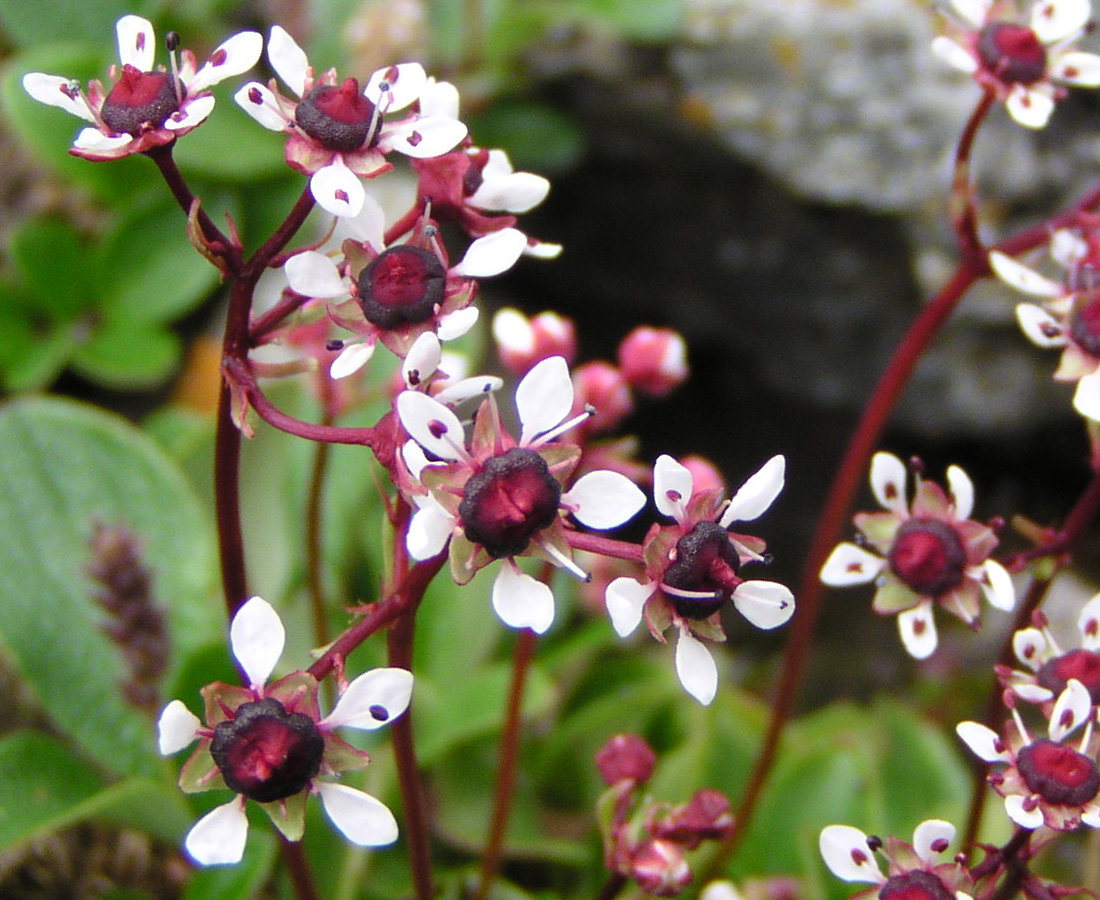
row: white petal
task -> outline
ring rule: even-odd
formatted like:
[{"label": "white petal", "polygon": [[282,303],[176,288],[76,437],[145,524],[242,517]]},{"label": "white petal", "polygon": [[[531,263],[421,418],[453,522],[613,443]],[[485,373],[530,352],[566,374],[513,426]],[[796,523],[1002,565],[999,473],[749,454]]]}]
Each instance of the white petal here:
[{"label": "white petal", "polygon": [[479,309],[473,305],[440,317],[437,327],[436,332],[440,340],[445,341],[454,340],[466,334],[475,325],[479,318]]},{"label": "white petal", "polygon": [[964,47],[955,41],[945,36],[938,36],[932,40],[931,48],[934,54],[953,68],[968,74],[972,74],[978,70],[978,63],[974,56]]},{"label": "white petal", "polygon": [[703,705],[710,705],[717,691],[717,668],[712,656],[704,644],[685,630],[681,630],[676,649],[675,661],[678,677],[684,689]]},{"label": "white petal", "polygon": [[157,722],[158,740],[158,748],[161,755],[171,755],[188,746],[197,739],[197,732],[203,723],[178,699],[172,701],[164,708]]},{"label": "white petal", "polygon": [[991,0],[952,0],[951,4],[954,12],[968,25],[974,28],[981,28],[986,22],[992,5]]},{"label": "white petal", "polygon": [[498,390],[503,386],[503,380],[495,376],[475,376],[448,383],[444,389],[433,395],[439,402],[447,404],[457,404],[481,395]]},{"label": "white petal", "polygon": [[963,469],[955,465],[948,466],[946,475],[949,494],[953,503],[956,518],[960,520],[968,519],[973,509],[974,491],[972,481]]},{"label": "white petal", "polygon": [[528,172],[520,172],[494,178],[486,178],[483,170],[483,182],[468,200],[469,204],[480,209],[505,211],[513,213],[521,213],[526,212],[543,201],[549,192],[550,184],[546,178]]},{"label": "white petal", "polygon": [[1015,259],[995,250],[989,253],[989,263],[997,277],[1006,283],[1022,292],[1041,297],[1056,297],[1063,293],[1063,286],[1015,260]]},{"label": "white petal", "polygon": [[421,159],[439,156],[452,150],[466,137],[467,128],[461,121],[439,116],[427,116],[383,128],[380,144],[383,151],[392,149],[411,157]]},{"label": "white petal", "polygon": [[1078,383],[1073,400],[1073,405],[1078,413],[1094,421],[1100,421],[1100,367],[1097,370],[1081,378]]},{"label": "white petal", "polygon": [[200,124],[207,119],[214,109],[216,102],[215,97],[209,94],[190,99],[178,110],[170,115],[165,121],[163,127],[170,130],[190,129]]},{"label": "white petal", "polygon": [[122,148],[128,145],[133,141],[133,137],[127,134],[119,135],[107,135],[95,128],[83,128],[74,140],[73,147],[82,150],[96,152],[111,152]]},{"label": "white petal", "polygon": [[492,605],[497,614],[506,625],[515,628],[529,628],[539,634],[544,633],[552,624],[555,611],[553,594],[548,586],[521,572],[506,560],[493,584],[492,593]]},{"label": "white petal", "polygon": [[420,114],[424,116],[439,116],[454,119],[459,119],[460,100],[459,93],[454,84],[446,81],[436,81],[432,78],[428,78],[426,85],[418,97]]},{"label": "white petal", "polygon": [[984,725],[971,721],[963,721],[956,726],[956,733],[978,757],[987,762],[1003,762],[1010,760],[1009,754],[1000,748],[1000,739],[996,732]]},{"label": "white petal", "polygon": [[984,577],[980,584],[986,599],[995,608],[1010,612],[1015,606],[1016,599],[1012,578],[1002,565],[993,560],[987,560],[984,564]]},{"label": "white petal", "polygon": [[471,244],[462,260],[451,269],[453,273],[467,277],[487,277],[499,274],[510,269],[522,254],[527,242],[524,234],[514,228],[505,228],[479,238]]},{"label": "white petal", "polygon": [[524,255],[533,257],[537,259],[555,259],[562,253],[563,245],[558,243],[539,241],[532,238],[528,238],[528,242],[524,250]]},{"label": "white petal", "polygon": [[852,543],[840,543],[832,552],[824,564],[819,577],[824,584],[836,587],[867,583],[875,579],[885,566],[885,560]]},{"label": "white petal", "polygon": [[185,847],[194,860],[203,865],[234,864],[242,859],[247,838],[248,822],[242,798],[235,798],[228,803],[215,808],[204,816],[192,827],[185,840]]},{"label": "white petal", "polygon": [[58,76],[35,72],[24,74],[22,81],[23,87],[32,98],[39,102],[60,108],[89,122],[95,122],[94,117],[82,91],[77,87],[76,93],[72,89],[74,82],[70,79]]},{"label": "white petal", "polygon": [[307,297],[330,299],[346,297],[349,293],[347,284],[341,276],[336,265],[330,257],[317,251],[310,250],[302,252],[290,257],[284,265],[284,271],[290,288],[297,293]]},{"label": "white petal", "polygon": [[351,237],[360,243],[367,243],[377,251],[381,251],[384,246],[385,212],[380,203],[373,195],[366,193],[361,211],[356,215],[340,217],[337,221],[334,237],[334,243],[339,244],[344,237]]},{"label": "white petal", "polygon": [[424,468],[430,464],[430,462],[419,444],[413,440],[408,440],[402,446],[402,457],[408,470],[412,477],[418,481]]},{"label": "white petal", "polygon": [[1082,261],[1088,252],[1088,245],[1080,235],[1070,228],[1062,228],[1054,231],[1050,239],[1050,253],[1052,258],[1064,267],[1068,268]]},{"label": "white petal", "polygon": [[1091,53],[1081,52],[1071,52],[1060,55],[1053,63],[1051,67],[1051,77],[1066,83],[1082,87],[1095,87],[1100,86],[1100,56]]},{"label": "white petal", "polygon": [[907,471],[905,465],[898,457],[886,452],[880,452],[874,454],[871,465],[870,476],[870,484],[875,497],[883,507],[903,516],[907,515],[908,509],[905,490],[907,479]]},{"label": "white petal", "polygon": [[254,66],[259,59],[263,46],[262,36],[258,32],[244,31],[232,36],[216,48],[207,61],[187,85],[188,93],[194,95],[230,77],[241,74]]},{"label": "white petal", "polygon": [[1039,347],[1048,348],[1064,347],[1068,342],[1068,338],[1064,329],[1054,317],[1037,305],[1029,303],[1021,303],[1016,306],[1016,319],[1025,336]]},{"label": "white petal", "polygon": [[742,582],[733,592],[732,599],[736,608],[753,625],[762,629],[771,629],[783,624],[789,620],[795,609],[793,594],[785,585],[769,581],[751,580]]},{"label": "white petal", "polygon": [[529,319],[519,311],[512,308],[501,308],[494,316],[492,323],[492,330],[493,338],[500,347],[519,354],[528,354],[534,349],[534,330]]},{"label": "white petal", "polygon": [[1016,684],[1011,687],[1012,692],[1019,698],[1032,703],[1044,703],[1053,698],[1053,691],[1031,684]]},{"label": "white petal", "polygon": [[417,510],[410,522],[406,538],[406,547],[413,560],[422,561],[431,558],[442,552],[456,525],[456,520],[440,507],[434,504],[428,504]]},{"label": "white petal", "polygon": [[345,785],[331,782],[317,782],[315,786],[323,807],[330,820],[347,839],[356,845],[370,847],[391,845],[398,838],[398,826],[392,812],[381,802],[368,794]]},{"label": "white petal", "polygon": [[377,344],[373,341],[355,343],[348,345],[344,349],[331,364],[329,374],[334,379],[344,378],[362,369],[370,360]]},{"label": "white petal", "polygon": [[933,617],[932,603],[925,601],[915,607],[898,614],[898,626],[901,639],[908,653],[916,659],[924,659],[931,655],[937,647],[938,639]]},{"label": "white petal", "polygon": [[277,25],[272,27],[269,37],[267,48],[268,59],[276,73],[289,88],[300,98],[304,93],[306,76],[309,65],[306,54],[288,33]]},{"label": "white petal", "polygon": [[1018,660],[1033,671],[1038,671],[1043,664],[1047,647],[1046,638],[1040,630],[1035,628],[1025,628],[1015,632],[1013,636],[1013,649]]},{"label": "white petal", "polygon": [[414,342],[410,348],[402,364],[402,375],[406,386],[413,389],[431,376],[438,368],[441,358],[441,347],[438,337],[432,332],[423,332]]},{"label": "white petal", "polygon": [[256,121],[264,127],[274,131],[284,131],[288,124],[285,115],[281,112],[274,94],[265,86],[257,82],[249,82],[240,88],[234,95],[234,99],[240,107]]},{"label": "white petal", "polygon": [[311,191],[317,203],[328,212],[337,216],[356,216],[360,212],[365,201],[366,192],[361,181],[345,164],[338,153],[329,165],[323,167],[313,174],[310,181]]},{"label": "white petal", "polygon": [[930,819],[922,822],[914,829],[913,844],[914,849],[921,860],[930,865],[934,865],[938,854],[944,851],[934,849],[932,846],[941,842],[945,845],[949,844],[954,840],[956,833],[955,825],[942,820]]},{"label": "white petal", "polygon": [[655,462],[653,470],[653,489],[655,505],[660,513],[680,521],[686,516],[686,504],[691,498],[694,488],[693,476],[689,470],[670,455],[662,454]]},{"label": "white petal", "polygon": [[735,521],[750,521],[758,517],[769,508],[784,486],[785,470],[785,458],[781,455],[776,455],[769,460],[741,486],[729,502],[719,521],[721,527],[726,527]]},{"label": "white petal", "polygon": [[569,413],[572,407],[574,394],[567,363],[561,356],[554,356],[540,361],[523,378],[516,388],[516,404],[522,426],[521,445],[526,446],[535,437],[559,425]]},{"label": "white petal", "polygon": [[1070,679],[1055,703],[1050,715],[1049,736],[1052,741],[1060,741],[1087,720],[1092,712],[1091,698],[1088,690],[1078,679]]},{"label": "white petal", "polygon": [[[363,91],[365,97],[377,105],[382,101],[382,113],[403,109],[416,101],[427,85],[427,76],[422,66],[418,63],[407,63],[380,69],[373,73]],[[386,89],[383,93],[383,83]]]},{"label": "white petal", "polygon": [[285,644],[285,630],[280,618],[272,606],[261,597],[255,596],[240,607],[233,619],[230,630],[230,642],[234,656],[248,676],[252,687],[258,689],[264,685],[274,669],[283,651]]},{"label": "white petal", "polygon": [[867,843],[867,835],[858,829],[851,826],[841,825],[830,825],[823,829],[819,838],[819,850],[824,861],[832,873],[840,879],[851,882],[883,883],[884,879],[880,871],[876,860]]},{"label": "white petal", "polygon": [[320,724],[328,728],[347,727],[365,730],[373,730],[384,726],[405,712],[410,703],[414,680],[412,673],[404,669],[388,667],[369,670],[355,678],[344,691],[333,710]]},{"label": "white petal", "polygon": [[1044,127],[1049,120],[1054,108],[1054,101],[1051,96],[1037,87],[1030,89],[1021,85],[1015,85],[1011,90],[1005,102],[1006,108],[1013,119],[1018,123],[1026,127],[1036,129]]},{"label": "white petal", "polygon": [[464,448],[465,437],[462,424],[451,410],[421,392],[404,391],[397,397],[396,406],[401,423],[410,436],[431,453],[440,458],[453,461],[461,458],[461,451],[457,448]]},{"label": "white petal", "polygon": [[640,583],[634,579],[624,576],[616,578],[608,584],[605,594],[605,605],[615,631],[621,637],[625,637],[632,633],[641,621],[644,604],[654,591],[656,586],[655,582]]},{"label": "white petal", "polygon": [[125,15],[116,24],[120,62],[124,65],[130,64],[142,72],[152,72],[155,55],[155,38],[152,25],[147,19],[134,15]]},{"label": "white petal", "polygon": [[645,494],[629,479],[620,473],[608,470],[597,470],[583,475],[562,497],[562,505],[567,508],[578,521],[591,528],[601,530],[617,527],[636,515],[646,503]]},{"label": "white petal", "polygon": [[1100,592],[1083,606],[1078,616],[1078,626],[1082,636],[1081,646],[1085,649],[1094,650],[1100,647]]},{"label": "white petal", "polygon": [[1027,798],[1020,795],[1011,795],[1005,798],[1005,809],[1008,816],[1013,822],[1023,828],[1034,830],[1042,826],[1044,822],[1044,816],[1042,810],[1037,806],[1031,809],[1026,809],[1024,805]]},{"label": "white petal", "polygon": [[1033,6],[1029,25],[1043,44],[1053,44],[1077,34],[1087,25],[1090,14],[1090,0],[1042,0]]},{"label": "white petal", "polygon": [[1082,807],[1081,821],[1086,825],[1093,828],[1100,828],[1100,806],[1094,803],[1090,803]]}]

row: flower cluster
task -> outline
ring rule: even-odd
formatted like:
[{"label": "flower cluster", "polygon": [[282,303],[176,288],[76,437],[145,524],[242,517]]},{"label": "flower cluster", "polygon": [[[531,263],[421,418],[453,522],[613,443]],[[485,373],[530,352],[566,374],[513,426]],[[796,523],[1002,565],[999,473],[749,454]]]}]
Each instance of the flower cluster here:
[{"label": "flower cluster", "polygon": [[186,793],[226,788],[239,795],[203,816],[186,836],[185,847],[195,860],[204,865],[234,863],[242,858],[247,835],[246,800],[258,802],[287,840],[298,841],[304,833],[305,802],[309,794],[317,794],[329,818],[349,841],[364,846],[387,845],[398,838],[397,824],[388,808],[374,797],[330,778],[366,766],[371,758],[332,733],[339,727],[373,731],[401,715],[409,706],[413,681],[411,673],[399,668],[374,669],[359,676],[347,686],[333,710],[322,718],[318,705],[318,681],[300,670],[267,684],[285,645],[285,631],[277,612],[263,599],[255,596],[242,606],[231,623],[230,642],[233,654],[250,681],[249,688],[216,683],[204,687],[205,725],[179,700],[172,701],[161,713],[158,725],[160,753],[170,756],[198,740],[198,746],[184,765],[178,783]]},{"label": "flower cluster", "polygon": [[907,469],[899,458],[881,451],[873,457],[870,475],[871,490],[886,512],[858,513],[853,520],[861,538],[860,544],[843,543],[834,548],[819,574],[823,582],[834,587],[874,582],[877,586],[871,608],[880,615],[898,614],[899,631],[906,650],[917,659],[927,658],[936,648],[938,639],[932,613],[933,605],[939,605],[976,629],[979,623],[981,594],[996,608],[1009,611],[1015,604],[1015,595],[1010,576],[1000,564],[988,557],[999,543],[992,527],[970,519],[974,496],[973,485],[963,470],[953,465],[947,470],[948,491],[914,473],[915,485],[911,503],[907,498]]},{"label": "flower cluster", "polygon": [[767,462],[725,503],[718,488],[706,485],[697,488],[692,470],[665,454],[657,459],[653,471],[654,502],[659,512],[675,520],[669,525],[654,524],[643,542],[646,582],[623,576],[609,583],[605,602],[615,630],[624,637],[633,632],[643,617],[655,639],[664,642],[663,632],[673,625],[677,631],[676,669],[683,687],[704,705],[712,702],[717,689],[717,667],[707,648],[695,635],[718,641],[726,640],[719,613],[729,601],[755,626],[769,630],[786,622],[794,612],[794,599],[788,588],[775,582],[743,579],[740,574],[743,564],[765,561],[765,543],[758,538],[728,531],[733,522],[755,520],[769,508],[784,485],[785,459],[778,455]]}]

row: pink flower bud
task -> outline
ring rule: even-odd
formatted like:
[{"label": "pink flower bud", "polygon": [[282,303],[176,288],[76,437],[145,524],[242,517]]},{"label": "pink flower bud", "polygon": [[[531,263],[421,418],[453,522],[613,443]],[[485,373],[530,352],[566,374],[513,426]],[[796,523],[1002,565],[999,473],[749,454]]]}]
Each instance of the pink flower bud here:
[{"label": "pink flower bud", "polygon": [[652,775],[656,762],[655,755],[644,739],[635,735],[625,734],[612,737],[596,754],[596,764],[605,783],[610,786],[624,780],[630,780],[639,784],[648,780]]},{"label": "pink flower bud", "polygon": [[657,837],[676,842],[687,849],[695,849],[703,840],[721,840],[729,834],[733,826],[733,819],[728,798],[718,790],[704,789],[695,793],[689,802],[672,810],[668,817],[653,826],[652,833]]},{"label": "pink flower bud", "polygon": [[710,490],[717,490],[724,494],[726,493],[726,486],[725,481],[721,473],[714,464],[707,459],[697,455],[688,455],[678,460],[691,473],[693,481],[693,493],[699,493]]},{"label": "pink flower bud", "polygon": [[573,377],[575,396],[574,406],[577,411],[582,410],[587,406],[592,406],[596,412],[586,425],[591,432],[610,431],[633,411],[634,405],[630,389],[621,372],[609,363],[597,361],[585,364],[574,370]]},{"label": "pink flower bud", "polygon": [[618,352],[619,365],[626,380],[633,388],[654,397],[666,396],[683,382],[689,374],[686,358],[686,349],[683,337],[671,329],[660,329],[642,326],[634,329],[620,344]]},{"label": "pink flower bud", "polygon": [[680,848],[674,843],[660,839],[654,839],[641,844],[635,853],[631,865],[630,875],[646,893],[662,897],[676,896],[690,883],[692,875],[686,860]]},{"label": "pink flower bud", "polygon": [[571,365],[576,353],[576,337],[573,322],[552,312],[545,312],[529,319],[515,309],[503,309],[498,312],[493,321],[493,333],[503,365],[517,377],[524,375],[537,363],[552,356],[561,356]]}]

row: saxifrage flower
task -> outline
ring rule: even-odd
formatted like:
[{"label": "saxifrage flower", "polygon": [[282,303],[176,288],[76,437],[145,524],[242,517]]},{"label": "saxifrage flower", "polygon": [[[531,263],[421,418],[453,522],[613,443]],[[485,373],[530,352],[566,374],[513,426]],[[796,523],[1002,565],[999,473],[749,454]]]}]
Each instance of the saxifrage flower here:
[{"label": "saxifrage flower", "polygon": [[390,845],[398,836],[397,824],[390,810],[376,798],[328,777],[367,766],[370,757],[333,734],[338,727],[372,730],[387,724],[408,709],[414,677],[407,670],[395,668],[374,669],[359,676],[349,684],[330,713],[322,718],[318,705],[318,682],[306,672],[297,671],[267,685],[284,647],[286,633],[277,612],[263,598],[253,597],[240,608],[231,624],[230,641],[233,654],[251,682],[248,688],[215,683],[204,688],[205,725],[178,699],[164,708],[158,723],[158,744],[162,755],[174,754],[198,740],[200,744],[182,768],[179,787],[187,793],[225,788],[239,795],[208,813],[193,826],[185,840],[186,850],[203,865],[237,863],[243,855],[247,834],[246,800],[258,802],[287,840],[300,840],[304,830],[305,803],[309,793],[317,794],[331,822],[353,843],[364,846]]},{"label": "saxifrage flower", "polygon": [[154,66],[155,38],[152,23],[138,15],[126,15],[116,23],[120,68],[112,66],[110,76],[115,82],[108,92],[99,80],[90,81],[86,94],[76,81],[60,76],[34,72],[24,75],[22,85],[35,100],[64,109],[94,125],[79,132],[69,153],[96,161],[116,159],[134,153],[145,152],[170,143],[203,122],[213,110],[216,101],[208,89],[226,78],[243,73],[258,62],[263,43],[259,33],[248,31],[235,34],[216,49],[200,69],[192,51],[183,49],[178,70],[174,58],[176,37],[171,37],[168,45],[173,56],[172,72]]}]

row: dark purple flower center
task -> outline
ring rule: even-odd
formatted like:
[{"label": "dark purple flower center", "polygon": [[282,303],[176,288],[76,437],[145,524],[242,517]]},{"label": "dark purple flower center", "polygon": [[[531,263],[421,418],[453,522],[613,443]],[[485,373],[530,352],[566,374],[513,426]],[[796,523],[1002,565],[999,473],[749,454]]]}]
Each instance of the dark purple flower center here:
[{"label": "dark purple flower center", "polygon": [[1028,788],[1049,804],[1069,806],[1080,806],[1094,799],[1100,791],[1100,774],[1094,761],[1069,747],[1047,739],[1038,739],[1018,750],[1016,765]]},{"label": "dark purple flower center", "polygon": [[1100,293],[1092,291],[1084,295],[1079,294],[1070,317],[1069,325],[1072,338],[1077,345],[1091,356],[1100,357]]},{"label": "dark purple flower center", "polygon": [[233,719],[222,722],[215,727],[210,752],[228,787],[247,798],[263,803],[284,799],[302,791],[319,771],[324,749],[324,739],[314,720],[302,713],[288,713],[282,704],[272,697],[257,701],[247,702],[237,708]]},{"label": "dark purple flower center", "polygon": [[1100,704],[1100,655],[1087,649],[1077,649],[1046,662],[1037,673],[1037,680],[1040,685],[1051,690],[1055,696],[1060,695],[1067,685],[1070,679],[1077,679],[1088,689],[1092,704]]},{"label": "dark purple flower center", "polygon": [[1046,75],[1047,59],[1046,50],[1032,29],[1022,25],[1005,22],[997,22],[985,26],[979,34],[976,47],[977,53],[985,67],[1002,82],[1027,85],[1036,83]]},{"label": "dark purple flower center", "polygon": [[958,532],[948,524],[938,519],[909,519],[899,527],[888,555],[890,568],[898,578],[916,593],[937,597],[958,586],[962,581],[966,558],[965,550]]},{"label": "dark purple flower center", "polygon": [[358,279],[359,297],[366,319],[382,329],[394,329],[404,325],[420,323],[431,317],[444,299],[446,272],[438,257],[424,249],[408,246],[395,246],[384,251],[362,270]]},{"label": "dark purple flower center", "polygon": [[[666,570],[661,584],[673,590],[664,590],[678,614],[684,618],[695,620],[705,619],[721,608],[741,581],[738,576],[740,559],[725,529],[714,521],[701,521],[678,540],[675,550],[676,559]],[[705,597],[692,597],[681,595],[678,591],[710,594]]]},{"label": "dark purple flower center", "polygon": [[552,524],[557,516],[562,491],[544,459],[533,450],[517,447],[489,459],[480,471],[468,479],[459,511],[467,539],[482,545],[491,556],[498,558],[513,556],[525,550],[534,534]]},{"label": "dark purple flower center", "polygon": [[172,79],[167,73],[159,72],[144,73],[128,63],[123,68],[119,78],[107,96],[100,110],[101,118],[113,133],[137,136],[150,128],[160,127],[168,117],[179,109],[179,102]]},{"label": "dark purple flower center", "polygon": [[295,119],[298,125],[311,137],[327,149],[339,152],[352,152],[362,148],[372,136],[371,129],[375,116],[375,105],[363,95],[355,78],[349,78],[339,85],[319,84],[306,93],[296,108]]},{"label": "dark purple flower center", "polygon": [[954,900],[954,895],[935,874],[921,870],[915,870],[890,877],[879,891],[879,900]]}]

